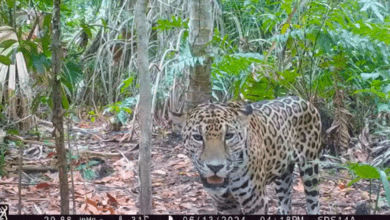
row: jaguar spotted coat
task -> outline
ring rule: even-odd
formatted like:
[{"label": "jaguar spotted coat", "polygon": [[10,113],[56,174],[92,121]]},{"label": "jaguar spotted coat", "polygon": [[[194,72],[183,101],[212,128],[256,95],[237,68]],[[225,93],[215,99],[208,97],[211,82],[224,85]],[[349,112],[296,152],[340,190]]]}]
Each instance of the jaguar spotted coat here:
[{"label": "jaguar spotted coat", "polygon": [[[249,104],[237,103],[207,103],[201,104],[187,114],[180,117],[183,124],[182,132],[186,153],[192,160],[200,176],[204,186],[213,199],[218,214],[267,214],[266,184],[275,181],[279,207],[278,214],[289,214],[291,209],[291,200],[290,196],[294,165],[298,164],[304,185],[306,197],[306,209],[308,214],[319,214],[318,190],[319,172],[318,160],[321,149],[321,123],[319,113],[312,104],[298,97],[285,97],[272,100]],[[179,120],[176,114],[174,120]]]}]

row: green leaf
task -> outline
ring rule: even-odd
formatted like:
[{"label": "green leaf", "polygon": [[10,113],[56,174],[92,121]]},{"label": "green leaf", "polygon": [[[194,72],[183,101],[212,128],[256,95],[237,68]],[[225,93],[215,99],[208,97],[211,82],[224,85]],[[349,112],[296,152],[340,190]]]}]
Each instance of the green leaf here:
[{"label": "green leaf", "polygon": [[86,164],[83,164],[75,168],[75,170],[84,170],[86,168]]},{"label": "green leaf", "polygon": [[161,19],[157,20],[157,22],[156,26],[151,29],[155,30],[159,30],[162,31],[166,30],[170,30],[174,28],[181,28],[188,29],[188,20],[184,21],[182,21],[181,17],[178,17],[172,16],[171,19]]},{"label": "green leaf", "polygon": [[12,0],[6,0],[6,1],[8,8],[12,9],[14,6],[14,2],[16,1]]},{"label": "green leaf", "polygon": [[45,67],[48,67],[50,64],[50,62],[44,54],[40,54],[38,55],[32,56],[32,62],[35,69],[38,73],[43,74],[45,73]]},{"label": "green leaf", "polygon": [[[133,107],[135,106],[137,101],[138,97],[130,97],[126,98],[126,99],[122,101],[121,106],[122,107],[128,108]],[[129,113],[131,113],[130,111]]]},{"label": "green leaf", "polygon": [[84,169],[83,175],[85,179],[90,180],[91,180],[97,177],[97,176],[94,171],[90,169],[86,169],[85,171]]},{"label": "green leaf", "polygon": [[100,163],[100,162],[95,160],[91,160],[88,162],[88,166],[92,166]]},{"label": "green leaf", "polygon": [[382,92],[375,89],[375,87],[371,87],[370,90],[372,93],[383,99],[387,98],[386,97],[386,94]]},{"label": "green leaf", "polygon": [[[368,3],[364,4],[364,5],[361,9],[360,11],[365,11],[371,6],[369,5],[371,4]],[[362,0],[361,2],[363,2]]]},{"label": "green leaf", "polygon": [[72,93],[76,93],[77,85],[80,82],[82,69],[80,64],[76,62],[71,60],[67,60],[62,67],[62,75],[61,81],[64,85],[67,91],[69,96],[72,97]]},{"label": "green leaf", "polygon": [[390,84],[387,84],[389,85],[384,86],[382,90],[384,93],[388,94],[390,91]]},{"label": "green leaf", "polygon": [[85,32],[88,36],[90,38],[94,37],[92,35],[92,34],[91,30],[87,25],[83,24],[81,24],[81,26]]},{"label": "green leaf", "polygon": [[390,112],[390,109],[389,104],[384,103],[380,103],[380,101],[377,105],[377,111],[379,112],[383,111],[386,112]]},{"label": "green leaf", "polygon": [[44,18],[43,25],[44,28],[48,28],[48,30],[51,26],[52,14],[46,14]]},{"label": "green leaf", "polygon": [[123,124],[125,124],[127,120],[128,117],[126,113],[124,112],[126,111],[120,111],[117,115],[117,119]]},{"label": "green leaf", "polygon": [[381,21],[382,23],[384,20],[384,19],[383,15],[379,12],[378,7],[377,7],[373,5],[372,7],[371,5],[371,7],[375,14]]},{"label": "green leaf", "polygon": [[290,25],[291,24],[287,23],[283,25],[281,30],[281,34],[287,33],[286,32]]},{"label": "green leaf", "polygon": [[34,115],[40,103],[40,93],[37,94],[39,95],[36,95],[32,102],[31,107],[31,111]]},{"label": "green leaf", "polygon": [[53,1],[51,0],[43,0],[42,2],[46,4],[46,5],[50,7],[51,6],[53,5]]},{"label": "green leaf", "polygon": [[347,187],[351,186],[352,185],[362,179],[359,177],[356,178],[350,181],[347,185]]},{"label": "green leaf", "polygon": [[352,171],[354,171],[356,175],[357,175],[361,178],[368,179],[379,179],[380,177],[380,175],[375,167],[372,166],[367,164],[363,164],[353,163],[354,164],[350,164],[349,167]]},{"label": "green leaf", "polygon": [[380,175],[381,180],[383,184],[383,186],[385,190],[386,197],[389,205],[390,207],[390,191],[389,184],[386,173],[382,170],[378,170]]},{"label": "green leaf", "polygon": [[[74,10],[70,9],[67,5],[68,4],[61,4],[60,7],[61,14],[67,17],[73,16],[74,14]],[[53,2],[52,0],[51,2]]]},{"label": "green leaf", "polygon": [[41,40],[40,41],[42,44],[42,50],[46,57],[51,57],[51,54],[52,50],[50,49],[51,43],[51,37],[50,33],[46,32],[45,33]]},{"label": "green leaf", "polygon": [[102,18],[101,20],[102,24],[105,29],[107,28],[107,24],[106,20]]},{"label": "green leaf", "polygon": [[69,102],[64,90],[62,88],[62,104],[64,109],[68,109],[69,107]]},{"label": "green leaf", "polygon": [[133,81],[134,78],[132,77],[130,77],[128,78],[122,82],[123,84],[122,88],[121,89],[121,93],[123,93],[126,88],[128,88]]},{"label": "green leaf", "polygon": [[361,78],[362,76],[363,80],[374,79],[378,78],[380,75],[379,73],[361,73]]},{"label": "green leaf", "polygon": [[52,110],[54,109],[54,105],[52,96],[50,95],[47,101],[47,103]]},{"label": "green leaf", "polygon": [[353,95],[354,94],[362,93],[369,92],[370,92],[370,89],[368,88],[364,89],[354,91]]},{"label": "green leaf", "polygon": [[383,22],[384,20],[383,15],[379,13],[378,7],[383,8],[381,9],[385,8],[379,3],[375,1],[367,0],[362,0],[358,3],[364,3],[364,5],[360,11],[367,11],[368,8],[371,8],[376,16]]},{"label": "green leaf", "polygon": [[0,48],[8,49],[6,48],[8,48],[17,42],[16,40],[12,39],[7,39],[9,40],[5,40],[0,44]]},{"label": "green leaf", "polygon": [[9,57],[2,55],[0,55],[0,63],[4,64],[5,65],[11,65],[11,59]]},{"label": "green leaf", "polygon": [[132,110],[130,108],[126,107],[121,107],[121,110],[127,112],[125,113],[131,114],[132,112]]},{"label": "green leaf", "polygon": [[19,131],[15,129],[8,129],[6,130],[7,134],[10,134],[19,135]]}]

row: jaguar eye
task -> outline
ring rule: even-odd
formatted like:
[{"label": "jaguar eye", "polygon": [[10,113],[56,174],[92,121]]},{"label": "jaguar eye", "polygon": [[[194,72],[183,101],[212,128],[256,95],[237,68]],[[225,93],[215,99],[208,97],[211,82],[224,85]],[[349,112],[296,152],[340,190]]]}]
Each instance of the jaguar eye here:
[{"label": "jaguar eye", "polygon": [[202,139],[203,139],[201,135],[197,134],[195,134],[194,133],[193,138],[198,141],[202,141]]},{"label": "jaguar eye", "polygon": [[225,136],[226,141],[227,140],[233,138],[234,134],[235,133],[226,133]]}]

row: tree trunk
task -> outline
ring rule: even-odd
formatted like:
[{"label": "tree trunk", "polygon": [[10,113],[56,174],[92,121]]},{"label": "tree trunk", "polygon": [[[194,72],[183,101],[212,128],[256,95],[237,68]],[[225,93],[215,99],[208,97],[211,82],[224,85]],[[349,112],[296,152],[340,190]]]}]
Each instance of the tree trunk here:
[{"label": "tree trunk", "polygon": [[61,0],[53,0],[52,41],[52,60],[53,82],[52,92],[53,104],[54,104],[52,121],[53,123],[54,129],[52,134],[55,139],[57,155],[58,157],[58,166],[60,186],[61,204],[61,215],[69,215],[69,189],[67,173],[66,154],[64,144],[63,112],[62,104],[61,85],[60,79],[61,69],[61,40],[60,17],[60,8]]},{"label": "tree trunk", "polygon": [[146,11],[148,3],[148,0],[138,0],[136,4],[135,14],[136,22],[137,38],[138,42],[137,47],[137,57],[138,73],[140,81],[140,104],[139,108],[140,116],[140,122],[141,132],[139,144],[140,145],[139,164],[140,195],[140,214],[151,214],[152,210],[151,201],[152,203],[151,192],[152,193],[150,172],[151,166],[151,127],[152,123],[151,106],[151,91],[148,54],[148,41],[149,43],[148,28],[149,24],[146,17]]},{"label": "tree trunk", "polygon": [[189,39],[192,55],[196,57],[205,57],[204,65],[199,64],[195,64],[195,66],[190,68],[189,88],[186,94],[186,111],[203,102],[211,99],[211,67],[212,59],[208,56],[207,45],[211,41],[213,32],[212,8],[212,1],[208,0],[190,0],[190,11],[189,34]]}]

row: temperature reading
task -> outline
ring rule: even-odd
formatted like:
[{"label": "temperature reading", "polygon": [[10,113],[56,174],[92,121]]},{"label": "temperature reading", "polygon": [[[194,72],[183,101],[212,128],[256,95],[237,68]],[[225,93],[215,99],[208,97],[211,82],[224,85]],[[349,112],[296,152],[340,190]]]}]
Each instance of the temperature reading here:
[{"label": "temperature reading", "polygon": [[63,216],[61,216],[61,220],[71,220],[71,216],[66,217],[66,218]]},{"label": "temperature reading", "polygon": [[148,220],[149,218],[149,216],[145,215],[143,216],[132,216],[131,219],[134,220]]}]

